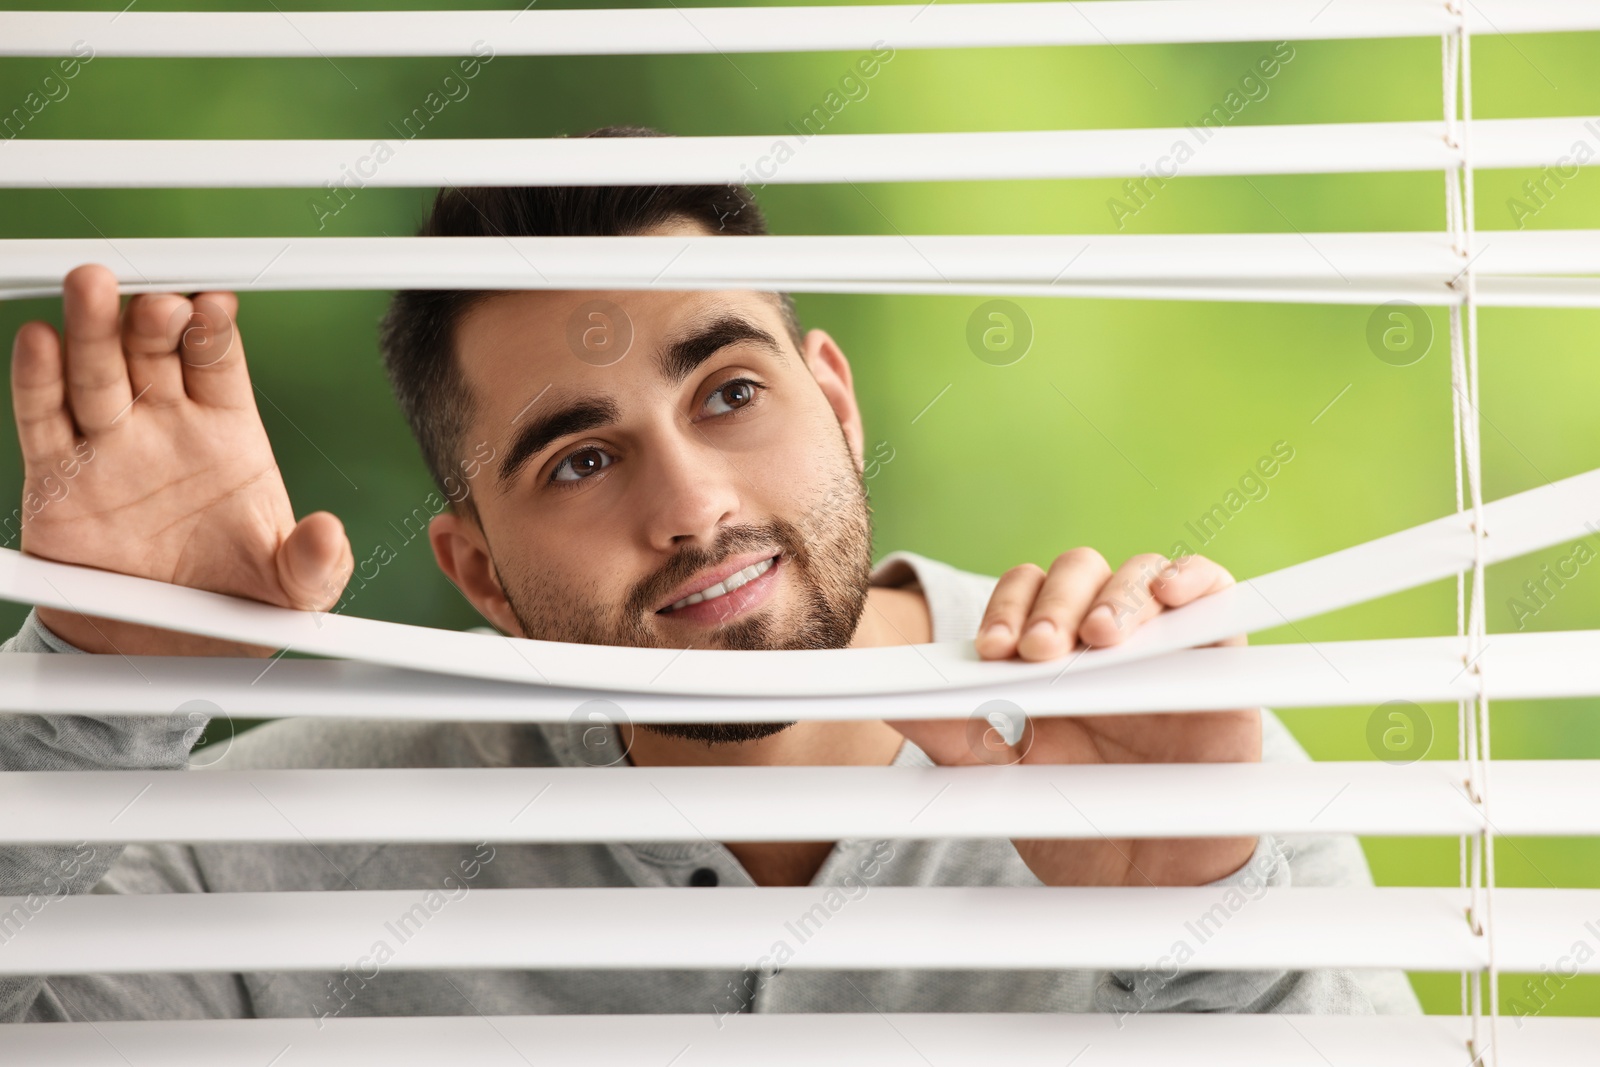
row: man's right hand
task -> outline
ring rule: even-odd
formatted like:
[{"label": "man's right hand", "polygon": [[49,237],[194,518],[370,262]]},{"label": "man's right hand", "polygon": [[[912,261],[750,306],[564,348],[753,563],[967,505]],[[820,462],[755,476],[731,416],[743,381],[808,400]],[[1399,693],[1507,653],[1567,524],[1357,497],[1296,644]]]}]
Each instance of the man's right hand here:
[{"label": "man's right hand", "polygon": [[[324,511],[296,520],[256,405],[235,320],[237,297],[225,292],[135,295],[120,316],[117,278],[105,266],[84,265],[66,275],[63,294],[65,348],[50,323],[31,321],[17,330],[12,359],[13,400],[24,465],[23,552],[42,557],[305,610],[326,610],[336,603],[353,569],[353,554],[340,520]],[[61,638],[90,652],[179,655],[270,655],[268,649],[41,607],[40,620]]]}]

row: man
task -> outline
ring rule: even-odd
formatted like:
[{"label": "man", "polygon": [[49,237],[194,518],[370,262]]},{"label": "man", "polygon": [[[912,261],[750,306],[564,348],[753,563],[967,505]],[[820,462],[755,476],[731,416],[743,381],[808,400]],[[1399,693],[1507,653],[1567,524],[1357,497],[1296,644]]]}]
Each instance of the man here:
[{"label": "man", "polygon": [[[904,551],[871,564],[871,520],[862,478],[864,433],[846,356],[824,330],[801,331],[789,298],[751,291],[677,292],[400,292],[382,329],[389,376],[437,485],[453,504],[428,530],[438,565],[491,624],[510,635],[590,643],[731,649],[873,647],[975,638],[983,658],[1055,659],[1082,645],[1113,645],[1161,611],[1218,590],[1233,580],[1211,560],[1137,556],[1115,572],[1090,548],[986,578]],[[334,609],[355,563],[340,522],[324,511],[296,520],[254,403],[231,293],[138,295],[121,312],[111,272],[88,264],[64,279],[65,344],[47,323],[27,323],[16,335],[12,385],[29,489],[63,457],[93,449],[68,494],[29,518],[22,547],[32,554],[308,610]],[[68,892],[134,892],[750,884],[869,890],[872,885],[1233,885],[1252,897],[1293,884],[1371,884],[1352,838],[1198,840],[934,841],[327,847],[214,845],[0,851],[0,883],[18,895],[60,870]],[[744,972],[408,972],[398,948],[329,973],[0,979],[0,1020],[561,1012],[1216,1010],[1300,1012],[1418,1010],[1403,976],[1313,972],[1227,973],[1171,967],[1149,972],[821,972],[775,964]],[[223,767],[832,764],[922,766],[992,759],[959,722],[821,722],[608,728],[597,761],[587,726],[280,720],[240,736]],[[423,235],[759,235],[766,225],[745,188],[453,189],[440,193]],[[1270,712],[1241,711],[1041,720],[1006,759],[1049,763],[1252,761],[1306,757]],[[0,764],[7,769],[182,768],[196,736],[191,719],[12,717],[0,721]],[[265,650],[38,607],[7,651],[270,656]]]}]

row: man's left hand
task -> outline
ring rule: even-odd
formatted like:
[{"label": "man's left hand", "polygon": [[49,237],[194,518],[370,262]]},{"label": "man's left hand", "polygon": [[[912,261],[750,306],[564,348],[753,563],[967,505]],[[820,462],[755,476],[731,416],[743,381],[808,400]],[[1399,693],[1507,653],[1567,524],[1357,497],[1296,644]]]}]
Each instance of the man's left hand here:
[{"label": "man's left hand", "polygon": [[[999,579],[979,628],[976,647],[981,658],[1040,661],[1061,658],[1085,646],[1104,647],[1118,644],[1149,619],[1235,583],[1222,566],[1200,555],[1169,559],[1155,553],[1131,558],[1115,573],[1094,549],[1078,548],[1055,558],[1048,572],[1032,563],[1012,568]],[[958,766],[1000,762],[1031,764],[1258,762],[1261,758],[1260,708],[1225,711],[1149,713],[1035,718],[1013,747],[991,726],[985,728],[985,751],[974,751],[965,720],[891,721],[937,764]],[[1201,885],[1237,871],[1253,855],[1256,837],[1229,838],[1149,839],[1015,840],[1018,852],[1036,876],[1047,885]],[[1219,644],[1243,645],[1242,634]]]}]

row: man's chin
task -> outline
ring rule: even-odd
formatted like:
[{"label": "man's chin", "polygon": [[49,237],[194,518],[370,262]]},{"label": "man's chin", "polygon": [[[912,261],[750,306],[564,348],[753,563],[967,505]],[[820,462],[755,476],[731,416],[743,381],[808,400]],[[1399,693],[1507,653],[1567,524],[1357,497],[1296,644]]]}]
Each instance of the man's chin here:
[{"label": "man's chin", "polygon": [[775,735],[795,725],[793,722],[762,722],[758,723],[657,724],[639,724],[640,729],[648,730],[667,737],[703,743],[709,747],[722,744],[758,741]]}]

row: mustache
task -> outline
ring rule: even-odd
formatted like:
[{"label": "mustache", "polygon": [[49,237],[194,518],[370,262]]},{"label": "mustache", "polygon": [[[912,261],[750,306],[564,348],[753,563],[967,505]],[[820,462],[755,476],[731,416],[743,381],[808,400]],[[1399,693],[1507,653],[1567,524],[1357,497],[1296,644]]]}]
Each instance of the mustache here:
[{"label": "mustache", "polygon": [[800,548],[794,527],[780,520],[765,527],[750,525],[726,528],[713,549],[705,550],[693,547],[684,549],[651,577],[640,583],[630,601],[630,613],[634,616],[652,613],[656,605],[681,584],[706,568],[715,566],[737,553],[758,549],[772,548],[787,559],[793,559],[799,554]]}]

